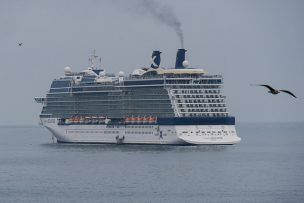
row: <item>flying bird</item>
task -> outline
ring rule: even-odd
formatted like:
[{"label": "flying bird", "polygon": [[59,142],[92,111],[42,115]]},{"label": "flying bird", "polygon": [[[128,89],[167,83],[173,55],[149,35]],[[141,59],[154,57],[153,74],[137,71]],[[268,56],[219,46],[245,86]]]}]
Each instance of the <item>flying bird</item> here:
[{"label": "flying bird", "polygon": [[285,92],[285,93],[289,94],[294,97],[297,98],[293,93],[287,90],[281,90],[275,89],[268,85],[260,84],[262,85],[254,85],[257,86],[262,86],[267,88],[270,90],[268,92],[275,95],[281,92]]},{"label": "flying bird", "polygon": [[21,42],[17,44],[20,46],[22,46],[23,43]]}]

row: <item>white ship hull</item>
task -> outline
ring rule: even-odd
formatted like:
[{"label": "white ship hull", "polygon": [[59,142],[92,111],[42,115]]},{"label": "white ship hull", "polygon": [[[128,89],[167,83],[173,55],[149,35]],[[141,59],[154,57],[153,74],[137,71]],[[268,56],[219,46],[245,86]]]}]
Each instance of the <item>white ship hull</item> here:
[{"label": "white ship hull", "polygon": [[57,118],[41,118],[41,124],[51,131],[54,136],[57,140],[57,142],[72,143],[88,143],[131,144],[149,144],[182,145],[212,145],[235,144],[242,140],[236,135],[235,125],[149,125],[144,125],[142,124],[138,125],[134,124],[130,125],[94,125],[90,124],[88,125],[84,124],[70,125],[58,125]]}]

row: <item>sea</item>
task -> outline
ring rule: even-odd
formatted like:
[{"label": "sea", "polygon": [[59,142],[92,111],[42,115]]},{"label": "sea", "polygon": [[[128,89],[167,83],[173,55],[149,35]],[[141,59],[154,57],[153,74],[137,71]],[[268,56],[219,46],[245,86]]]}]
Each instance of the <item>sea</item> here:
[{"label": "sea", "polygon": [[242,203],[251,202],[268,203],[304,202],[304,123],[239,123],[237,127],[237,133],[243,139],[239,144],[226,146],[161,146],[129,145],[96,145],[74,144],[61,144],[53,143],[50,132],[40,126],[0,126],[0,203],[31,202],[46,202],[55,203],[59,202],[88,203],[103,202],[107,203],[116,202],[205,202]]}]

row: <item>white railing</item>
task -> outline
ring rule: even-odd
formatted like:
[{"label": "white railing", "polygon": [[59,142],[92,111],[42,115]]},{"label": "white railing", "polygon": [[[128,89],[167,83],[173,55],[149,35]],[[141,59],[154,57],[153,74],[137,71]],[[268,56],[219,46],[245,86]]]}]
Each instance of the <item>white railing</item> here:
[{"label": "white railing", "polygon": [[178,105],[177,106],[176,98],[173,92],[173,91],[168,88],[167,91],[168,91],[168,95],[169,95],[172,107],[174,111],[175,116],[177,117],[181,117]]}]

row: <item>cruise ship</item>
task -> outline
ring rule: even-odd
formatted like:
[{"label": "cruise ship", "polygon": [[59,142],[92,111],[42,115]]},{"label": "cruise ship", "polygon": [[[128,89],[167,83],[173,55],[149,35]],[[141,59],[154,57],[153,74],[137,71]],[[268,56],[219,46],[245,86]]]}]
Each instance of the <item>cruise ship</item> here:
[{"label": "cruise ship", "polygon": [[199,68],[189,68],[189,62],[185,59],[186,49],[178,49],[174,68],[165,68],[160,66],[161,60],[161,51],[153,51],[150,66],[136,69],[130,74],[126,76],[122,70],[116,74],[106,72],[98,63],[99,59],[94,52],[89,58],[90,66],[82,71],[74,73],[70,67],[64,67],[64,75],[52,81],[51,86],[45,97],[35,97],[36,102],[42,104],[42,110],[40,114],[40,124],[47,128],[58,143],[93,143],[173,145],[219,145],[236,144],[241,140],[237,135],[235,127],[235,117],[229,115],[226,103],[226,98],[223,94],[223,77],[219,75],[212,75]]}]

